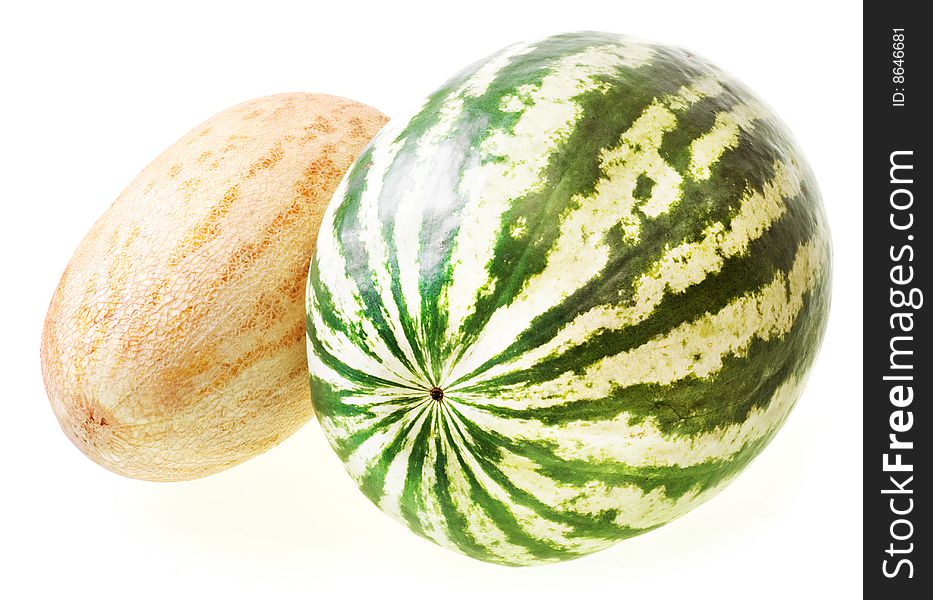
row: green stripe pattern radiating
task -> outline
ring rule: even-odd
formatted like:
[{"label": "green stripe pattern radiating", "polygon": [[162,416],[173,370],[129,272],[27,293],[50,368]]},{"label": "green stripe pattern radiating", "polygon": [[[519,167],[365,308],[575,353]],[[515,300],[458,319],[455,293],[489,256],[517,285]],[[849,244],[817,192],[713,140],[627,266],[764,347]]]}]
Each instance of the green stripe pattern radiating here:
[{"label": "green stripe pattern radiating", "polygon": [[460,72],[406,116],[394,119],[374,140],[344,178],[321,226],[307,289],[308,352],[313,398],[320,425],[351,475],[371,501],[425,538],[483,560],[519,566],[574,558],[667,523],[714,495],[762,450],[793,409],[820,344],[829,308],[830,238],[813,176],[780,120],[744,87],[690,52],[614,35],[578,32],[512,46]]}]

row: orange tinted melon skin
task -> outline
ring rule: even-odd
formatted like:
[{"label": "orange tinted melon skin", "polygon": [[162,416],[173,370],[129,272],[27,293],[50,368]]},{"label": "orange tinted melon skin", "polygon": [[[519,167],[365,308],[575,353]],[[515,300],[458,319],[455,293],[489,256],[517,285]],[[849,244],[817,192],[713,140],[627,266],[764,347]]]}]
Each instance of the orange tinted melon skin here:
[{"label": "orange tinted melon skin", "polygon": [[345,171],[387,119],[379,111],[348,99],[316,94],[282,94],[248,101],[218,114],[184,136],[141,172],[90,230],[71,259],[54,294],[44,325],[40,351],[45,385],[53,409],[66,435],[90,458],[114,472],[134,478],[164,481],[193,479],[231,467],[278,444],[313,416],[306,367],[304,285],[322,214]]}]

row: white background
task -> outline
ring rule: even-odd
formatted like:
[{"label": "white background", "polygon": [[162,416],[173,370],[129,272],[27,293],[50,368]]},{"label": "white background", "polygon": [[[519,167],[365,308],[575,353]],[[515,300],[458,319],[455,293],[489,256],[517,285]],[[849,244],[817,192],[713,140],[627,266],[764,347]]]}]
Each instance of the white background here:
[{"label": "white background", "polygon": [[[279,2],[257,0],[247,3],[185,3],[4,2],[0,11],[0,187],[2,217],[3,415],[0,438],[0,597],[9,598],[367,597],[400,595],[438,599],[465,597],[636,597],[644,592],[655,598],[850,598],[860,596],[861,482],[861,8],[857,3],[771,2],[488,2],[443,3]],[[62,270],[84,233],[140,169],[190,128],[222,109],[252,97],[287,91],[327,92],[364,101],[390,115],[401,112],[464,66],[514,41],[583,28],[614,31],[685,46],[721,65],[757,91],[790,125],[817,175],[832,225],[835,253],[833,310],[827,337],[805,394],[780,435],[734,484],[716,498],[670,525],[583,559],[551,566],[517,569],[485,564],[436,547],[385,516],[359,493],[313,421],[277,449],[231,470],[193,483],[157,484],[121,478],[88,461],[62,434],[45,398],[37,355],[43,317]]]}]

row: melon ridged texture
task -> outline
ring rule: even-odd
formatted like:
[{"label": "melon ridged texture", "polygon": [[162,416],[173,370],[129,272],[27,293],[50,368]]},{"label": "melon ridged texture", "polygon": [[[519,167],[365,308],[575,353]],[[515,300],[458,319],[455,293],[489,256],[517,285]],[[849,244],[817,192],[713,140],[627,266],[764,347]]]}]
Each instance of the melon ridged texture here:
[{"label": "melon ridged texture", "polygon": [[772,439],[797,401],[820,346],[830,304],[831,247],[829,233],[815,178],[783,122],[742,84],[689,51],[611,34],[577,32],[511,46],[455,75],[404,118],[389,122],[350,170],[324,217],[308,282],[308,351],[315,411],[328,439],[363,493],[383,510],[429,540],[483,560],[515,566],[576,558],[663,525],[708,499],[729,483]]},{"label": "melon ridged texture", "polygon": [[285,439],[312,416],[304,343],[304,283],[321,216],[343,173],[387,119],[375,109],[351,100],[319,94],[293,93],[253,99],[222,112],[190,131],[143,170],[96,223],[78,247],[61,278],[47,314],[41,342],[42,371],[50,403],[65,433],[87,456],[112,471],[134,478],[165,481],[192,479],[225,469],[264,451]]}]

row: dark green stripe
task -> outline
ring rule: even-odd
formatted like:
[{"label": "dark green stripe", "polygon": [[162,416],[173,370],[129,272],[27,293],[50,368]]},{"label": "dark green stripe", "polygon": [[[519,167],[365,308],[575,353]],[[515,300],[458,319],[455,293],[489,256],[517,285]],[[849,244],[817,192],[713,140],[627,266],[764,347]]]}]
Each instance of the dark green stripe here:
[{"label": "dark green stripe", "polygon": [[[413,365],[401,349],[385,317],[383,299],[376,287],[369,265],[369,255],[363,240],[362,226],[360,221],[361,197],[366,188],[367,182],[365,174],[371,164],[374,147],[370,146],[364,152],[351,169],[346,190],[341,203],[334,212],[334,238],[345,269],[348,276],[355,284],[363,302],[366,316],[390,352],[404,365],[413,372],[423,371],[423,364]],[[359,336],[350,338],[354,343],[368,352],[367,341]],[[315,266],[319,268],[318,261],[314,260]],[[339,268],[336,264],[327,268]]]}]

